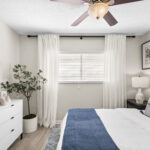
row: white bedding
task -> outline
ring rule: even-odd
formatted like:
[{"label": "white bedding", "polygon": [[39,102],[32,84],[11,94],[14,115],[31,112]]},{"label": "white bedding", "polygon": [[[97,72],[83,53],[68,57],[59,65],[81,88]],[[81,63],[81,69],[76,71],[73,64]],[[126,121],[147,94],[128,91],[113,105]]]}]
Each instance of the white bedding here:
[{"label": "white bedding", "polygon": [[[135,109],[124,109],[120,108],[122,109],[96,109],[96,112],[101,119],[105,127],[109,134],[120,150],[150,150],[150,118],[140,113],[139,110]],[[61,126],[61,133],[59,141],[57,148],[57,150],[61,150],[63,137],[64,132],[66,124],[67,114],[66,115]]]}]

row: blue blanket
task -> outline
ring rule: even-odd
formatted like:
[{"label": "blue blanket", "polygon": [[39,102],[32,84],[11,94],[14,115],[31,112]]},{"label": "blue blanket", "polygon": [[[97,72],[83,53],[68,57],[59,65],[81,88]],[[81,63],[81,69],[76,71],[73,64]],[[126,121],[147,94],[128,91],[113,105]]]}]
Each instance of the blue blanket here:
[{"label": "blue blanket", "polygon": [[62,146],[62,150],[119,150],[119,149],[114,142],[106,130],[101,120],[98,116],[94,109],[71,109],[73,110],[69,110],[67,119],[66,126],[64,134]]}]

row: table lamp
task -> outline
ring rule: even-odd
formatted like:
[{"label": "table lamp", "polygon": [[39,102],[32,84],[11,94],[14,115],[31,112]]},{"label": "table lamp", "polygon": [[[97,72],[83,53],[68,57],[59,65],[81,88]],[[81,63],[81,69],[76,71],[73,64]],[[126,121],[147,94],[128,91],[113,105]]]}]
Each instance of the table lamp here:
[{"label": "table lamp", "polygon": [[136,103],[139,104],[143,104],[144,100],[144,96],[141,89],[144,88],[148,88],[149,86],[149,78],[147,77],[132,77],[132,87],[137,88],[138,88],[138,91],[135,98],[136,99]]}]

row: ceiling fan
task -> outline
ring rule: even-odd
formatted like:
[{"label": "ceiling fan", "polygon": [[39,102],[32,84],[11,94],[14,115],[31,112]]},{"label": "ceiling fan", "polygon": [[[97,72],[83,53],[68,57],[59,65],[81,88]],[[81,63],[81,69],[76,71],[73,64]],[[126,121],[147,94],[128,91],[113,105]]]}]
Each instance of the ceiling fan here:
[{"label": "ceiling fan", "polygon": [[111,26],[113,26],[117,24],[118,22],[113,16],[110,12],[109,10],[109,6],[112,6],[122,4],[134,2],[141,1],[143,0],[52,0],[50,1],[62,2],[76,4],[81,4],[88,3],[89,5],[89,6],[88,10],[81,15],[77,20],[73,22],[72,26],[76,26],[80,24],[83,20],[87,18],[89,15],[97,19],[101,18],[105,18],[103,19]]}]

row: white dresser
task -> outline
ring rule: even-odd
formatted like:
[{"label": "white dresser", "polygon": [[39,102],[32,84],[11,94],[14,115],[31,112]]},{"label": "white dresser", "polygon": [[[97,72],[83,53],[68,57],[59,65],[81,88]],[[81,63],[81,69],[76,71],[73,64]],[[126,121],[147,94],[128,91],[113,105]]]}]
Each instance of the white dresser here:
[{"label": "white dresser", "polygon": [[0,150],[7,150],[10,145],[21,135],[23,130],[22,125],[23,105],[23,101],[21,100],[12,100],[11,104],[10,104],[6,106],[0,106]]}]

